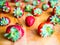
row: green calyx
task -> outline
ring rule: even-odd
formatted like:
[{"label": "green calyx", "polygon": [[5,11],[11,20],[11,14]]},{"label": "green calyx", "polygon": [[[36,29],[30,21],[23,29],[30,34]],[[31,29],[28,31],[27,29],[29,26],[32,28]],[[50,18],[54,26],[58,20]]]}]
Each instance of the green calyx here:
[{"label": "green calyx", "polygon": [[28,13],[27,16],[34,16],[30,13]]},{"label": "green calyx", "polygon": [[56,13],[59,17],[60,13],[60,6],[57,6],[56,9]]},{"label": "green calyx", "polygon": [[20,2],[16,2],[16,6],[19,7],[21,3]]},{"label": "green calyx", "polygon": [[6,18],[2,17],[0,21],[0,25],[7,25],[9,22],[10,21]]},{"label": "green calyx", "polygon": [[24,0],[25,2],[29,2],[31,0]]},{"label": "green calyx", "polygon": [[44,2],[46,0],[41,0],[39,1]]},{"label": "green calyx", "polygon": [[42,14],[42,10],[40,8],[36,8],[34,11],[34,15],[38,14]]},{"label": "green calyx", "polygon": [[27,6],[26,4],[25,11],[28,12],[32,12],[33,7],[29,4]]},{"label": "green calyx", "polygon": [[16,16],[18,18],[22,16],[23,14],[23,9],[22,11],[20,7],[18,7],[18,8],[14,10],[14,16]]},{"label": "green calyx", "polygon": [[38,1],[36,0],[34,0],[33,3],[34,6],[38,5]]},{"label": "green calyx", "polygon": [[3,6],[3,11],[8,12],[9,12],[10,8],[9,8],[5,6]]},{"label": "green calyx", "polygon": [[20,37],[20,35],[18,31],[15,27],[13,27],[10,29],[10,33],[6,33],[4,36],[9,39],[10,39],[14,42],[18,40]]},{"label": "green calyx", "polygon": [[42,6],[43,10],[46,10],[50,7],[46,4],[43,4]]},{"label": "green calyx", "polygon": [[52,35],[54,31],[53,30],[53,25],[51,24],[45,24],[41,30],[43,32],[39,33],[44,37],[46,37]]},{"label": "green calyx", "polygon": [[51,6],[53,9],[58,2],[58,0],[49,0],[51,4]]},{"label": "green calyx", "polygon": [[50,18],[52,23],[55,24],[60,23],[60,18],[57,18],[59,17],[55,15]]}]

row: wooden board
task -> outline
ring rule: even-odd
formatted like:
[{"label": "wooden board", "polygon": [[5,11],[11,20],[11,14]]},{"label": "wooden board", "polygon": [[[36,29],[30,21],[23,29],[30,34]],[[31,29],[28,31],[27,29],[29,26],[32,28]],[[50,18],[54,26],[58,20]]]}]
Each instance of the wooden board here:
[{"label": "wooden board", "polygon": [[[42,16],[36,17],[34,15],[35,21],[34,25],[30,27],[26,26],[25,21],[26,16],[27,12],[24,12],[24,15],[20,18],[15,18],[13,15],[13,9],[15,8],[15,4],[10,2],[9,3],[11,7],[11,12],[10,13],[6,13],[6,14],[0,11],[0,17],[6,16],[10,18],[11,22],[9,25],[5,26],[0,26],[0,45],[60,45],[60,25],[57,24],[54,28],[55,33],[54,31],[53,35],[51,35],[51,36],[46,38],[40,37],[37,33],[37,29],[39,24],[46,21],[49,16],[51,15],[52,9],[50,8],[46,11],[42,11],[44,12],[40,15]],[[22,26],[23,26],[25,33],[23,37],[17,41],[16,42],[12,42],[4,38],[3,36],[6,30],[6,28],[10,25],[15,24],[18,23]],[[42,4],[41,2],[38,7],[37,5],[37,7],[41,8]]]}]

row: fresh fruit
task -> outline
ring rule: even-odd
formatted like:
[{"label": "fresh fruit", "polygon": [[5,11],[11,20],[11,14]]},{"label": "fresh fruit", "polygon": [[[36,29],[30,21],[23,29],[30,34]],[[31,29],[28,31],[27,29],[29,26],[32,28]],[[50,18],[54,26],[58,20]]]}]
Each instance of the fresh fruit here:
[{"label": "fresh fruit", "polygon": [[15,42],[16,41],[24,35],[24,31],[22,27],[18,25],[11,25],[7,27],[6,32],[4,35],[5,37]]},{"label": "fresh fruit", "polygon": [[34,16],[40,16],[42,14],[42,10],[39,8],[34,8],[32,13],[33,13]]},{"label": "fresh fruit", "polygon": [[7,17],[2,17],[0,20],[0,24],[1,26],[8,25],[10,23],[10,19]]},{"label": "fresh fruit", "polygon": [[18,8],[15,8],[13,14],[14,12],[14,16],[18,18],[23,16],[24,12],[20,7],[16,7]]},{"label": "fresh fruit", "polygon": [[35,21],[35,18],[32,16],[27,16],[25,20],[27,26],[29,26],[29,27],[33,25]]},{"label": "fresh fruit", "polygon": [[25,3],[18,1],[18,3],[17,1],[15,5],[17,6],[15,7],[21,7],[23,10],[25,7]]},{"label": "fresh fruit", "polygon": [[49,22],[43,22],[45,23],[41,23],[38,27],[38,34],[43,37],[47,37],[52,35],[54,31],[53,28],[53,24],[52,24]]},{"label": "fresh fruit", "polygon": [[49,0],[48,3],[49,6],[53,8],[55,7],[55,6],[58,2],[58,0]]},{"label": "fresh fruit", "polygon": [[56,16],[60,16],[60,6],[56,6],[56,8],[55,6],[52,13],[58,15]]},{"label": "fresh fruit", "polygon": [[8,13],[11,11],[11,7],[6,5],[7,6],[3,6],[3,12]]},{"label": "fresh fruit", "polygon": [[11,11],[11,8],[8,2],[6,1],[3,7],[3,12],[7,13]]},{"label": "fresh fruit", "polygon": [[33,5],[27,4],[25,8],[25,11],[28,12],[32,12],[33,7],[31,6]]},{"label": "fresh fruit", "polygon": [[40,0],[34,0],[33,3],[34,6],[38,5],[40,2]]},{"label": "fresh fruit", "polygon": [[42,7],[43,10],[47,10],[49,7],[49,5],[45,4],[43,4]]},{"label": "fresh fruit", "polygon": [[60,23],[60,18],[56,15],[52,15],[54,16],[50,16],[47,21],[49,21],[53,24],[55,24]]}]

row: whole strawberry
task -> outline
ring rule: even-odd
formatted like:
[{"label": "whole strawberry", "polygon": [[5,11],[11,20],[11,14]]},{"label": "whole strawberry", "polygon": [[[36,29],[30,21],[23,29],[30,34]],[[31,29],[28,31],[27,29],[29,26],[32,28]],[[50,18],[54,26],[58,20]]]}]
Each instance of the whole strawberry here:
[{"label": "whole strawberry", "polygon": [[25,7],[25,11],[28,12],[32,12],[33,6],[29,4],[28,3]]},{"label": "whole strawberry", "polygon": [[32,12],[33,15],[36,16],[40,16],[41,15],[43,11],[39,8],[34,8]]},{"label": "whole strawberry", "polygon": [[45,4],[43,4],[42,7],[43,10],[47,10],[49,7],[49,5]]},{"label": "whole strawberry", "polygon": [[49,6],[53,8],[55,7],[55,6],[58,2],[58,0],[49,0],[48,3]]},{"label": "whole strawberry", "polygon": [[11,11],[11,7],[7,5],[5,6],[3,6],[3,12],[8,13]]},{"label": "whole strawberry", "polygon": [[52,14],[54,15],[57,14],[55,15],[60,16],[60,6],[57,6],[53,8],[53,10]]},{"label": "whole strawberry", "polygon": [[24,10],[19,7],[18,7],[16,8],[15,8],[13,13],[15,17],[19,18],[23,16],[24,14]]},{"label": "whole strawberry", "polygon": [[9,24],[10,23],[10,19],[7,17],[4,17],[0,18],[0,26],[4,26]]},{"label": "whole strawberry", "polygon": [[7,27],[6,32],[4,36],[9,39],[15,42],[16,41],[24,35],[24,31],[22,27],[18,25],[11,25]]},{"label": "whole strawberry", "polygon": [[26,25],[30,27],[31,26],[34,24],[35,20],[36,19],[32,16],[27,16],[25,20],[26,21]]},{"label": "whole strawberry", "polygon": [[60,23],[60,19],[56,14],[54,15],[49,17],[47,20],[48,21],[55,25],[55,24],[59,24]]},{"label": "whole strawberry", "polygon": [[40,0],[34,0],[33,3],[34,6],[38,5],[40,2]]},{"label": "whole strawberry", "polygon": [[43,37],[47,37],[52,35],[53,33],[53,24],[52,24],[49,22],[43,22],[45,23],[41,23],[38,27],[38,34]]}]

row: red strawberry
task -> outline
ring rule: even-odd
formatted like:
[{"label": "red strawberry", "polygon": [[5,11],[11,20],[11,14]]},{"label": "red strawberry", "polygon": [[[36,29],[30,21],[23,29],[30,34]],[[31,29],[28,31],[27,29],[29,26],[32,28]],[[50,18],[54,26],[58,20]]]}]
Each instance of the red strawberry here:
[{"label": "red strawberry", "polygon": [[51,12],[55,15],[56,14],[58,16],[60,16],[60,6],[56,6],[53,8],[53,12]]},{"label": "red strawberry", "polygon": [[24,31],[22,27],[18,25],[10,25],[12,26],[8,26],[6,30],[6,32],[4,36],[9,39],[15,42],[16,41],[24,35]]},{"label": "red strawberry", "polygon": [[3,17],[1,18],[0,19],[0,24],[1,26],[5,26],[9,24],[10,23],[10,19],[7,17]]},{"label": "red strawberry", "polygon": [[11,7],[9,5],[8,1],[6,1],[3,7],[3,12],[6,13],[7,11],[7,13],[11,11]]},{"label": "red strawberry", "polygon": [[49,0],[48,3],[48,5],[52,8],[56,7],[55,6],[58,2],[58,0]]},{"label": "red strawberry", "polygon": [[5,13],[9,13],[11,11],[11,7],[8,5],[4,6],[3,7],[3,12]]},{"label": "red strawberry", "polygon": [[8,25],[10,23],[10,19],[8,17],[4,17],[7,18],[9,21]]},{"label": "red strawberry", "polygon": [[43,28],[43,25],[46,24],[50,24],[52,23],[48,21],[46,22],[41,23],[38,27],[38,33],[40,36],[41,31],[42,32],[41,28]]},{"label": "red strawberry", "polygon": [[10,25],[12,26],[8,26],[6,30],[6,33],[10,33],[10,29],[13,27],[14,27],[18,30],[19,34],[20,32],[22,37],[24,35],[24,31],[22,27],[18,25]]},{"label": "red strawberry", "polygon": [[31,26],[34,24],[35,20],[36,19],[32,16],[27,16],[25,20],[26,21],[26,25],[30,27]]},{"label": "red strawberry", "polygon": [[55,15],[51,16],[46,20],[48,21],[52,23],[52,24],[56,24],[60,22],[60,20],[59,16]]},{"label": "red strawberry", "polygon": [[39,8],[33,8],[32,14],[35,16],[40,16],[41,15],[43,11]]}]

